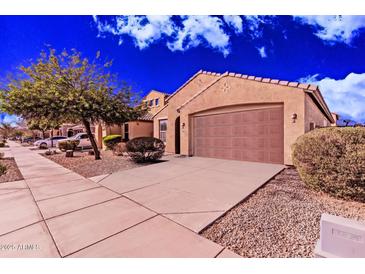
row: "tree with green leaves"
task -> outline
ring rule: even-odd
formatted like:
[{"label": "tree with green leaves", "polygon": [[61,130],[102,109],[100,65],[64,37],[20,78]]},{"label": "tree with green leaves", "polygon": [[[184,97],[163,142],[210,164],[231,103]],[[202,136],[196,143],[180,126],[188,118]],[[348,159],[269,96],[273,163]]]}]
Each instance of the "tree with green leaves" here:
[{"label": "tree with green leaves", "polygon": [[108,71],[112,63],[108,61],[102,61],[98,52],[93,60],[83,57],[81,53],[74,49],[70,51],[65,50],[58,54],[53,48],[46,52],[41,52],[40,57],[29,65],[20,67],[24,77],[14,79],[3,88],[1,94],[1,109],[5,112],[18,115],[27,120],[45,119],[49,121],[58,121],[74,123],[82,123],[85,128],[94,151],[95,159],[100,159],[100,154],[94,137],[91,131],[91,124],[102,122],[107,125],[120,124],[136,119],[142,115],[145,111],[137,102],[130,86],[118,80],[117,75],[113,74]]}]

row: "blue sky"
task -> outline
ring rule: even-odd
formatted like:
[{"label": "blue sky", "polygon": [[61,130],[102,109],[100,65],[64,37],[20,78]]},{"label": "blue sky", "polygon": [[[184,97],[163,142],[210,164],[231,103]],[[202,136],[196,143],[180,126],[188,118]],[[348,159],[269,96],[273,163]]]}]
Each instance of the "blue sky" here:
[{"label": "blue sky", "polygon": [[[76,48],[91,58],[99,49],[103,56],[114,60],[112,70],[118,73],[120,78],[129,82],[135,90],[144,94],[153,89],[171,93],[181,85],[191,76],[200,69],[217,72],[229,71],[258,76],[294,81],[298,80],[318,84],[332,111],[355,120],[365,122],[365,16],[309,16],[303,17],[279,16],[119,16],[0,16],[0,77],[4,78],[8,72],[16,72],[18,66],[32,58],[36,58],[47,43],[58,50]],[[9,121],[13,118],[0,114],[0,118]]]}]

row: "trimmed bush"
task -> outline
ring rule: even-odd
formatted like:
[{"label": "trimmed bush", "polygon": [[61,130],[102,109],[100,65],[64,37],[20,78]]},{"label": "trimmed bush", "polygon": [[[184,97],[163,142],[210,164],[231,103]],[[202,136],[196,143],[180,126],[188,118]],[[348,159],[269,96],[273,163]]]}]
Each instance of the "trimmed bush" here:
[{"label": "trimmed bush", "polygon": [[144,162],[155,161],[161,158],[163,155],[165,147],[164,143],[159,139],[152,137],[138,137],[126,142],[126,146],[128,154],[135,162]]},{"label": "trimmed bush", "polygon": [[110,150],[113,150],[114,146],[122,141],[122,136],[120,135],[108,135],[104,137],[103,138],[103,142],[106,147]]},{"label": "trimmed bush", "polygon": [[80,142],[79,140],[66,140],[58,142],[58,148],[62,151],[72,150],[72,151],[76,150],[76,149]]},{"label": "trimmed bush", "polygon": [[124,153],[127,152],[126,143],[122,142],[117,144],[116,144],[113,149],[113,154],[119,156],[123,156]]},{"label": "trimmed bush", "polygon": [[0,142],[0,147],[5,147],[5,142]]},{"label": "trimmed bush", "polygon": [[6,166],[1,163],[0,164],[0,176],[6,173],[7,168],[6,167]]},{"label": "trimmed bush", "polygon": [[322,191],[339,198],[365,202],[365,128],[353,128],[347,127],[343,128],[333,127],[329,128],[316,129],[299,137],[292,148],[292,159],[303,181],[310,187],[316,190]]}]

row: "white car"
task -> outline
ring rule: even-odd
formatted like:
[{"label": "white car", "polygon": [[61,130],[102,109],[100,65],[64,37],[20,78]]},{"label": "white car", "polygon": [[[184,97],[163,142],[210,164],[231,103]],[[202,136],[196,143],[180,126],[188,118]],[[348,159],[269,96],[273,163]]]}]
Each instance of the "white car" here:
[{"label": "white car", "polygon": [[67,137],[61,136],[56,136],[49,138],[36,141],[35,143],[34,141],[34,146],[38,147],[39,148],[47,148],[56,147],[59,141],[67,139]]},{"label": "white car", "polygon": [[87,134],[88,133],[79,133],[75,135],[64,140],[79,140],[79,143],[78,148],[91,148],[92,146],[89,138]]}]

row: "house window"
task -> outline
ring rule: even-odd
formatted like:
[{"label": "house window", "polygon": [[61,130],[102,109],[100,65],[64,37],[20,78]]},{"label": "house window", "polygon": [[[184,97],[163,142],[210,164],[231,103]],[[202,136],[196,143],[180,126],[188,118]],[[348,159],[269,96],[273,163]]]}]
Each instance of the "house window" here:
[{"label": "house window", "polygon": [[128,123],[125,123],[124,126],[124,138],[127,142],[129,139],[129,127]]},{"label": "house window", "polygon": [[153,100],[150,100],[149,102],[149,106],[153,106]]},{"label": "house window", "polygon": [[158,106],[159,104],[159,98],[155,99],[155,105]]},{"label": "house window", "polygon": [[166,142],[166,138],[167,126],[167,119],[163,119],[165,120],[159,120],[159,139],[163,141],[164,142]]}]

